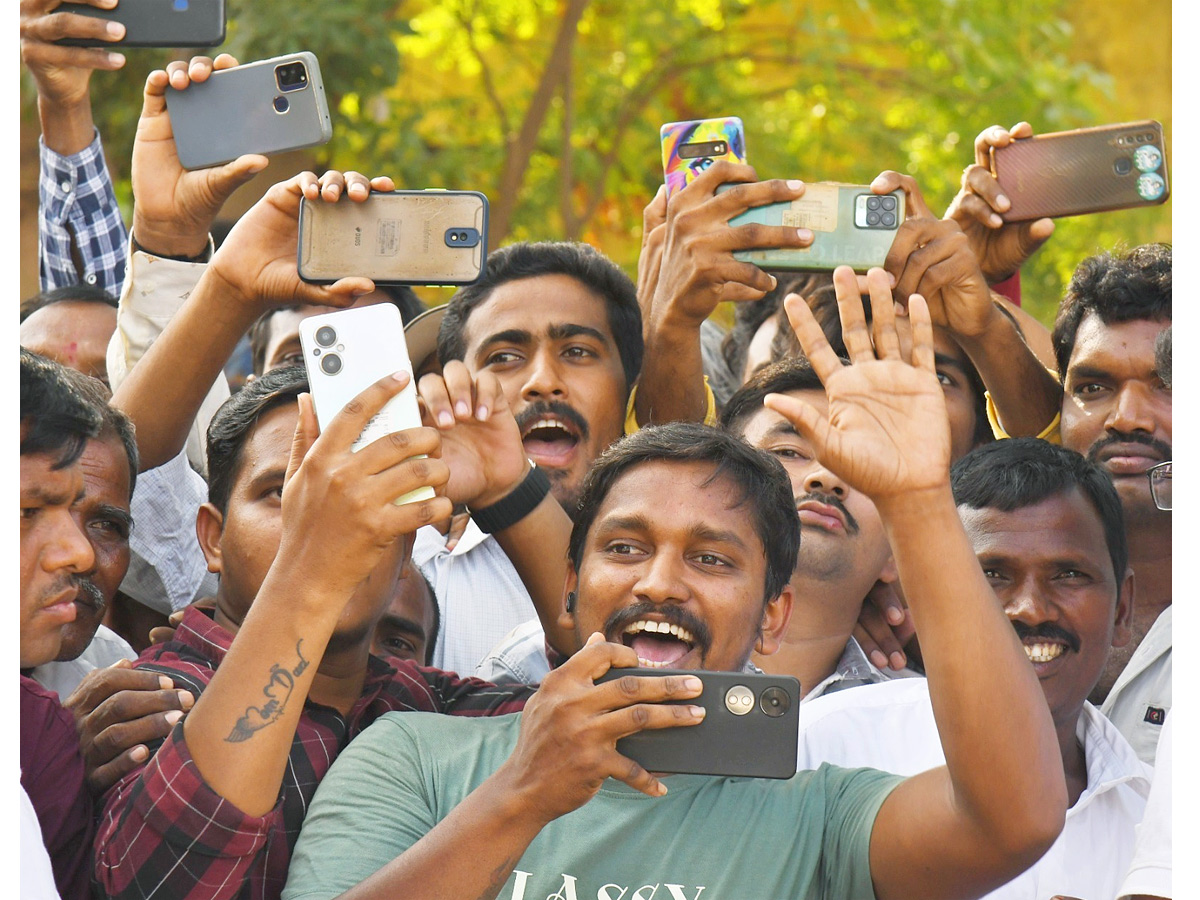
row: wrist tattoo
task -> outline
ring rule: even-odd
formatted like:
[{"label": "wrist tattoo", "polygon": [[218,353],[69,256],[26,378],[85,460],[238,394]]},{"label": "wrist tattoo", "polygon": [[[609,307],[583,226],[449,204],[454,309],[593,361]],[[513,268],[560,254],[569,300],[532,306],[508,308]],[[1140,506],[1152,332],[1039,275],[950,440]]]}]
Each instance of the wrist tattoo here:
[{"label": "wrist tattoo", "polygon": [[229,742],[242,742],[248,740],[256,732],[278,720],[283,714],[294,687],[295,679],[305,671],[309,664],[301,652],[302,639],[297,642],[296,652],[300,662],[290,670],[276,663],[272,665],[269,679],[262,692],[268,699],[261,707],[248,707],[235,724],[230,734],[225,740]]}]

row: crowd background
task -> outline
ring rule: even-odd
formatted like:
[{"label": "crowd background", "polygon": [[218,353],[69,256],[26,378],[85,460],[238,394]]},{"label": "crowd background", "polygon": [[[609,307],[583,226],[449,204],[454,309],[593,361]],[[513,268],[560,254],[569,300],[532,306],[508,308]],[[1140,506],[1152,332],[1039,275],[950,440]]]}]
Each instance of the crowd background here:
[{"label": "crowd background", "polygon": [[[933,210],[946,209],[977,132],[988,124],[1029,120],[1038,133],[1144,118],[1161,120],[1169,153],[1173,150],[1171,67],[1172,8],[1168,0],[1148,0],[1133,6],[1100,0],[1045,0],[1005,3],[952,0],[664,0],[358,0],[324,3],[289,0],[228,0],[228,32],[223,49],[245,62],[306,49],[318,56],[334,122],[334,139],[325,147],[274,157],[268,173],[239,190],[223,210],[223,221],[233,222],[273,183],[307,167],[390,172],[399,186],[481,190],[491,201],[491,247],[522,239],[579,239],[598,246],[633,275],[640,243],[642,209],[662,181],[658,126],[665,121],[737,114],[745,121],[748,157],[760,176],[868,183],[884,160],[917,178]],[[1165,206],[1059,220],[1054,237],[1022,270],[1023,305],[1047,325],[1077,261],[1103,248],[1172,240],[1170,199]],[[91,101],[127,222],[130,215],[129,162],[145,73],[187,53],[163,50],[130,50],[123,70],[94,75]],[[21,296],[36,294],[37,120],[33,85],[23,71],[21,99]],[[444,303],[451,291],[418,289],[427,303]],[[722,307],[715,317],[728,325],[732,311]]]}]

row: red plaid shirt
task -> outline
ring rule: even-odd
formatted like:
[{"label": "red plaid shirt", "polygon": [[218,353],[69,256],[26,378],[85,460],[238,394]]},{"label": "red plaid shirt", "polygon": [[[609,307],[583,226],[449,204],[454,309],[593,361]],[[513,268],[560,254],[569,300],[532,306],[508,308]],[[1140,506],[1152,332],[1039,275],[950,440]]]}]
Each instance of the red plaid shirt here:
[{"label": "red plaid shirt", "polygon": [[[170,900],[273,900],[280,897],[292,852],[307,809],[322,778],[347,743],[387,711],[419,711],[479,716],[508,714],[521,710],[534,688],[506,688],[397,660],[386,663],[372,656],[362,695],[347,718],[333,709],[308,701],[299,721],[277,806],[263,817],[247,816],[212,790],[197,772],[179,723],[145,765],[125,777],[107,793],[96,845],[96,878],[110,897]],[[198,609],[188,609],[171,642],[151,647],[137,660],[136,667],[162,672],[199,697],[228,650],[233,636]]]}]

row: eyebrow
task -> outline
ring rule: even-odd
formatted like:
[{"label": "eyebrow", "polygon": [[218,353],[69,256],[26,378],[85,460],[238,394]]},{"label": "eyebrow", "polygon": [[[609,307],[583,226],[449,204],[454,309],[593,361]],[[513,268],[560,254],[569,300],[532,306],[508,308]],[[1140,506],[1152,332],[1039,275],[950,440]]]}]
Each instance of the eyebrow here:
[{"label": "eyebrow", "polygon": [[935,352],[935,366],[954,368],[965,375],[967,370],[966,365],[958,359],[945,353]]},{"label": "eyebrow", "polygon": [[72,504],[77,502],[85,496],[84,490],[80,490],[73,498],[68,499],[68,493],[64,491],[54,492],[39,484],[23,492],[24,498],[46,505],[55,506]]},{"label": "eyebrow", "polygon": [[1087,378],[1088,379],[1104,379],[1112,377],[1112,373],[1108,370],[1091,365],[1081,364],[1069,368],[1068,373],[1069,377],[1073,379]]},{"label": "eyebrow", "polygon": [[[727,530],[715,529],[705,525],[696,525],[689,530],[689,536],[692,540],[696,540],[729,544],[744,549],[747,545],[736,533]],[[611,518],[601,522],[596,529],[597,533],[617,531],[631,531],[646,532],[651,530],[651,525],[645,517],[640,515],[634,515]]]},{"label": "eyebrow", "polygon": [[385,613],[381,619],[379,624],[382,626],[407,632],[420,637],[424,641],[426,638],[425,629],[420,625],[409,618],[389,613]]},{"label": "eyebrow", "polygon": [[282,481],[286,475],[286,466],[277,466],[266,470],[253,477],[250,481],[251,488],[255,488],[264,484],[276,481]]},{"label": "eyebrow", "polygon": [[110,518],[115,519],[123,523],[128,528],[132,527],[134,521],[132,515],[124,510],[109,504],[103,504],[98,507],[98,512]]},{"label": "eyebrow", "polygon": [[776,423],[769,428],[764,436],[769,437],[784,435],[802,437],[796,428],[790,421],[785,420]]},{"label": "eyebrow", "polygon": [[553,324],[549,326],[547,333],[551,339],[560,340],[583,336],[590,337],[604,344],[612,343],[601,331],[589,326],[569,323],[563,324]]},{"label": "eyebrow", "polygon": [[[564,340],[574,337],[584,336],[592,338],[604,344],[610,344],[611,340],[600,331],[589,326],[571,323],[559,323],[548,325],[547,334],[552,340]],[[520,345],[532,343],[534,339],[533,332],[522,329],[507,329],[488,336],[480,343],[480,351],[497,343],[508,343]]]}]

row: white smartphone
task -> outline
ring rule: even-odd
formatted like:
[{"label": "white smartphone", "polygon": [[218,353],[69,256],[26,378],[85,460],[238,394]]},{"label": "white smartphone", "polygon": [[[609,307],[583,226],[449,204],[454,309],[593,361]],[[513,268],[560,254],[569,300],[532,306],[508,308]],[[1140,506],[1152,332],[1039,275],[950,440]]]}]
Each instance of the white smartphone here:
[{"label": "white smartphone", "polygon": [[[309,317],[300,322],[299,332],[311,394],[320,428],[323,432],[345,405],[373,383],[394,372],[412,369],[399,310],[389,302]],[[415,383],[411,383],[370,420],[352,447],[355,452],[386,435],[421,425]],[[434,498],[433,489],[427,486],[418,488],[395,499],[396,505]]]}]

